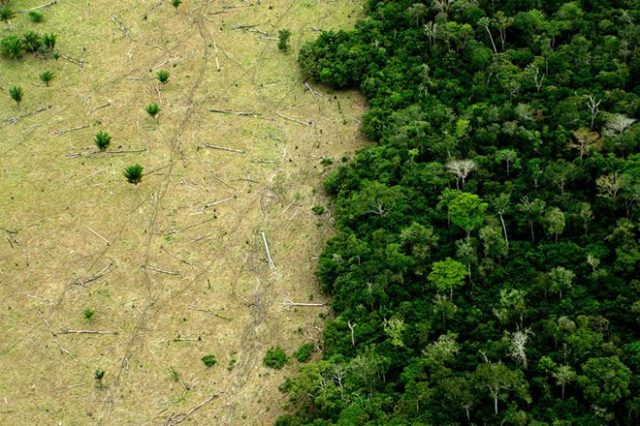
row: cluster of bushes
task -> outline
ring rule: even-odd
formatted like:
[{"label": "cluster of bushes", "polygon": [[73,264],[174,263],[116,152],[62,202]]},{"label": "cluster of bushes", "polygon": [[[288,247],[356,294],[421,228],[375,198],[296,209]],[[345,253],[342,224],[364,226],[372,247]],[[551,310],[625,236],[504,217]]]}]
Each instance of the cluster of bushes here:
[{"label": "cluster of bushes", "polygon": [[26,53],[30,53],[34,55],[57,57],[55,50],[57,36],[54,34],[45,34],[41,35],[34,31],[27,31],[20,37],[14,34],[8,35],[0,40],[0,54],[4,57],[10,59],[21,59]]},{"label": "cluster of bushes", "polygon": [[329,295],[336,316],[325,325],[323,359],[306,366],[283,386],[297,411],[280,419],[278,425],[402,425],[471,424],[564,425],[638,424],[640,420],[640,139],[640,6],[632,0],[611,1],[367,0],[367,16],[351,31],[328,31],[301,49],[299,61],[306,74],[334,88],[358,88],[367,97],[369,108],[363,119],[363,131],[378,144],[366,147],[325,181],[326,191],[334,197],[337,235],[329,241],[320,259],[318,273],[323,288]]}]

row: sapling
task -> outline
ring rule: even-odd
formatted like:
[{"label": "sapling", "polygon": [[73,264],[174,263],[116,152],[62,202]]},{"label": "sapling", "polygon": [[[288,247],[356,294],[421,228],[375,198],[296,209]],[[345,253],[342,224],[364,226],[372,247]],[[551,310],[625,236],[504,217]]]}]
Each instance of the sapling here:
[{"label": "sapling", "polygon": [[124,170],[124,175],[128,182],[136,185],[141,182],[143,174],[143,166],[137,164],[127,166]]},{"label": "sapling", "polygon": [[145,111],[154,119],[156,119],[156,117],[160,111],[160,110],[159,106],[155,103],[150,103],[145,109]]},{"label": "sapling", "polygon": [[49,51],[51,51],[55,48],[57,36],[56,34],[44,34],[42,38],[42,42],[45,48]]},{"label": "sapling", "polygon": [[170,75],[170,73],[166,70],[161,70],[156,74],[158,81],[159,79],[160,83],[164,84],[168,82]]},{"label": "sapling", "polygon": [[25,50],[31,53],[36,53],[41,47],[43,43],[39,34],[33,31],[29,31],[24,33],[22,41]]},{"label": "sapling", "polygon": [[100,151],[105,151],[108,147],[110,144],[111,140],[111,136],[106,132],[101,131],[97,133],[96,133],[94,141],[95,144]]},{"label": "sapling", "polygon": [[105,372],[103,369],[99,368],[97,369],[96,369],[94,373],[94,377],[98,383],[98,387],[101,388],[103,387],[103,383],[102,380],[105,374]]},{"label": "sapling", "polygon": [[16,103],[19,107],[21,100],[22,102],[24,92],[23,91],[21,87],[17,86],[13,86],[9,89],[9,93],[11,97]]},{"label": "sapling", "polygon": [[87,321],[91,321],[93,318],[95,314],[95,312],[93,309],[89,308],[88,308],[83,311],[83,315],[84,317]]},{"label": "sapling", "polygon": [[0,6],[0,21],[5,21],[5,22],[10,24],[11,19],[15,16],[15,12],[7,5],[3,6]]},{"label": "sapling", "polygon": [[39,75],[40,80],[47,86],[49,86],[55,75],[54,74],[52,71],[45,71]]},{"label": "sapling", "polygon": [[176,9],[181,5],[182,1],[183,0],[171,0],[171,3]]}]

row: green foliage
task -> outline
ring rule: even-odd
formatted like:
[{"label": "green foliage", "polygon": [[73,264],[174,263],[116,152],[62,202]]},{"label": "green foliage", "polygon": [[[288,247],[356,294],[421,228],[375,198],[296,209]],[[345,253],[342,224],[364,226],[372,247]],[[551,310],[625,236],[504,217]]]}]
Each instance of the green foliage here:
[{"label": "green foliage", "polygon": [[358,88],[368,101],[361,129],[373,141],[326,178],[325,189],[335,200],[335,232],[320,257],[317,275],[335,313],[324,327],[322,359],[307,364],[282,387],[292,402],[293,412],[279,421],[283,424],[377,424],[384,425],[471,424],[591,425],[602,424],[640,424],[640,285],[637,274],[640,269],[640,121],[640,57],[637,1],[457,1],[369,0],[365,16],[352,31],[325,31],[302,47],[298,61],[306,76],[334,88]]},{"label": "green foliage", "polygon": [[27,52],[34,53],[38,52],[42,46],[42,42],[41,38],[39,34],[33,31],[29,31],[24,33],[22,41],[24,48]]},{"label": "green foliage", "polygon": [[37,10],[31,10],[33,11],[29,11],[28,15],[31,22],[34,23],[40,23],[44,21],[44,15],[41,11]]},{"label": "green foliage", "polygon": [[215,356],[213,355],[206,355],[202,357],[201,360],[205,366],[209,368],[217,364],[217,360]]},{"label": "green foliage", "polygon": [[39,74],[39,79],[47,86],[49,86],[51,81],[54,79],[55,75],[52,71],[47,70]]},{"label": "green foliage", "polygon": [[288,29],[284,29],[279,31],[279,38],[278,47],[280,51],[287,52],[289,49],[289,41],[291,34],[291,33]]},{"label": "green foliage", "polygon": [[85,320],[89,321],[92,320],[95,314],[95,312],[93,309],[89,308],[88,308],[83,311],[83,315],[85,319]]},{"label": "green foliage", "polygon": [[318,205],[314,206],[312,208],[313,213],[319,216],[320,215],[322,215],[325,211],[325,210],[324,206]]},{"label": "green foliage", "polygon": [[288,358],[284,350],[278,347],[271,347],[266,353],[263,359],[263,364],[267,367],[275,369],[281,369],[285,366],[288,361]]},{"label": "green foliage", "polygon": [[52,33],[48,33],[50,34],[44,34],[42,38],[42,42],[45,49],[49,51],[53,51],[56,45],[57,37],[57,35]]},{"label": "green foliage", "polygon": [[306,343],[299,347],[299,349],[295,352],[294,356],[298,362],[305,363],[309,361],[314,351],[314,346],[310,343]]},{"label": "green foliage", "polygon": [[177,9],[182,3],[182,0],[171,0],[171,5],[172,3],[173,7]]},{"label": "green foliage", "polygon": [[0,40],[0,52],[2,56],[11,59],[18,59],[22,57],[24,53],[24,48],[21,40],[17,36],[13,35],[8,35]]},{"label": "green foliage", "polygon": [[18,86],[11,86],[9,90],[9,94],[12,99],[19,105],[23,99],[23,97],[24,93],[22,88]]},{"label": "green foliage", "polygon": [[156,76],[160,83],[165,84],[168,82],[170,75],[169,71],[165,70],[161,70],[157,72]]},{"label": "green foliage", "polygon": [[3,21],[8,22],[15,17],[15,12],[7,5],[0,5],[0,21]]},{"label": "green foliage", "polygon": [[139,164],[133,164],[135,165],[130,165],[125,168],[123,173],[128,182],[136,185],[141,182],[143,174],[143,167]]},{"label": "green foliage", "polygon": [[94,378],[97,382],[98,386],[101,388],[103,387],[103,383],[102,381],[105,375],[105,370],[101,369],[103,368],[99,368],[94,371]]},{"label": "green foliage", "polygon": [[154,120],[160,111],[160,107],[155,103],[151,103],[146,106],[145,110]]},{"label": "green foliage", "polygon": [[111,136],[106,132],[100,131],[95,134],[94,142],[96,146],[100,151],[104,151],[107,149],[111,142]]}]

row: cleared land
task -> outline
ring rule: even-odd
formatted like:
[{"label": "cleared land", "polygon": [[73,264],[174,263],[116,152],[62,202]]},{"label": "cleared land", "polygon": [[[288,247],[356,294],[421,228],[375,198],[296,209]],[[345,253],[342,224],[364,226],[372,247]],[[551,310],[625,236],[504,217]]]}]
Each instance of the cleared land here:
[{"label": "cleared land", "polygon": [[[285,300],[322,302],[313,275],[317,255],[332,229],[329,213],[316,217],[310,208],[327,203],[317,191],[328,171],[362,145],[358,126],[364,103],[355,93],[329,94],[326,89],[304,85],[295,63],[297,49],[304,40],[316,36],[318,28],[347,28],[361,12],[361,1],[278,0],[266,1],[186,1],[175,11],[168,1],[62,1],[44,10],[46,22],[35,25],[20,13],[11,24],[17,34],[29,29],[58,33],[59,60],[26,57],[20,61],[0,60],[0,405],[0,424],[112,424],[200,424],[255,425],[273,423],[284,401],[277,388],[296,363],[280,371],[265,369],[261,360],[268,347],[279,345],[291,353],[304,342],[318,342],[324,307],[282,309]],[[101,129],[113,136],[111,151],[138,151],[93,154],[92,138]],[[126,165],[138,162],[146,168],[142,184],[128,185],[121,173]],[[292,30],[291,53],[285,55],[277,50],[277,32],[284,27]],[[20,108],[6,94],[11,85],[21,85],[26,93]],[[160,88],[154,78],[159,68],[171,71],[170,83]],[[162,107],[157,124],[143,110],[152,101]],[[38,74],[48,69],[56,74],[50,88],[39,82]],[[42,1],[14,1],[18,11],[40,6]],[[199,358],[214,354],[219,364],[207,369]],[[95,369],[105,369],[104,388],[96,387]],[[263,234],[268,242],[275,268],[267,262]],[[91,321],[84,318],[84,309],[96,311]],[[335,159],[332,166],[319,163],[325,157]],[[10,26],[2,26],[0,34],[9,34]]]}]

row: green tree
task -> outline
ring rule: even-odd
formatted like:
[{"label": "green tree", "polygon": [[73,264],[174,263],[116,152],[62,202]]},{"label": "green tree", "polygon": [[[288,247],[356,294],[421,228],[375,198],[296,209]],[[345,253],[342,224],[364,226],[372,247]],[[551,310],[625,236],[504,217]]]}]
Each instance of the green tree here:
[{"label": "green tree", "polygon": [[94,142],[96,146],[100,151],[104,151],[107,149],[111,142],[111,137],[107,132],[101,131],[95,134]]},{"label": "green tree", "polygon": [[532,201],[530,201],[528,197],[524,196],[520,203],[515,206],[523,215],[524,219],[529,225],[531,235],[531,239],[532,243],[535,243],[535,238],[534,225],[542,220],[545,209],[546,203],[542,200],[537,198]]},{"label": "green tree", "polygon": [[553,293],[558,293],[560,299],[563,299],[563,290],[569,290],[573,286],[573,282],[575,278],[575,273],[572,271],[561,266],[559,266],[554,268],[546,274],[547,281],[549,290]]},{"label": "green tree", "polygon": [[507,401],[511,393],[527,401],[531,400],[528,391],[528,385],[521,370],[512,370],[502,364],[496,363],[490,363],[486,362],[478,365],[475,371],[475,379],[480,387],[486,390],[493,401],[494,413],[499,414],[499,401]]},{"label": "green tree", "polygon": [[446,260],[433,263],[431,272],[428,276],[428,281],[435,286],[436,289],[441,292],[449,292],[449,300],[452,301],[453,289],[464,285],[464,280],[467,275],[467,270],[464,264],[450,258],[447,258]]},{"label": "green tree", "polygon": [[484,202],[477,195],[465,192],[459,192],[451,201],[449,205],[449,211],[453,224],[458,226],[464,230],[469,238],[472,231],[480,227],[485,221],[485,214],[488,204]]},{"label": "green tree", "polygon": [[24,48],[21,40],[16,36],[11,34],[3,38],[0,42],[0,53],[5,57],[11,59],[18,59],[22,57],[24,53]]},{"label": "green tree", "polygon": [[55,75],[54,74],[52,71],[45,71],[40,74],[39,75],[40,80],[47,86],[49,86]]},{"label": "green tree", "polygon": [[631,370],[625,365],[620,360],[617,356],[610,357],[592,358],[582,365],[582,373],[578,378],[578,383],[581,388],[586,399],[600,407],[605,408],[614,404],[630,394],[631,374]]},{"label": "green tree", "polygon": [[565,215],[559,208],[555,207],[548,210],[544,216],[544,222],[548,233],[554,235],[556,243],[558,240],[558,236],[564,231],[565,225]]}]

